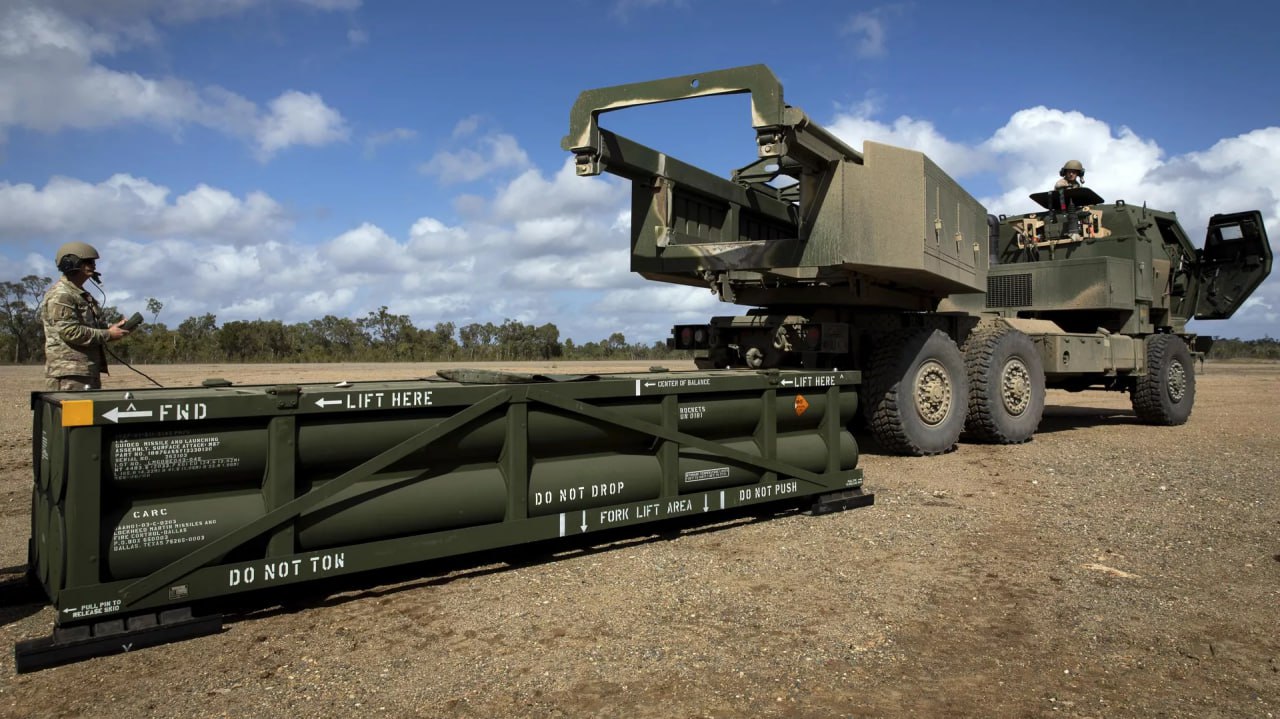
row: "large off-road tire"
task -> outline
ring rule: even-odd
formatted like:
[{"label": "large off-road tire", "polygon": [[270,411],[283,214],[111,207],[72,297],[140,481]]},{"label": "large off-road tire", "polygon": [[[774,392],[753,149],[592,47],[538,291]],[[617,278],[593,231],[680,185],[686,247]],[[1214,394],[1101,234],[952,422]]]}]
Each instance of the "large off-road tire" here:
[{"label": "large off-road tire", "polygon": [[1137,378],[1131,393],[1132,406],[1139,419],[1146,423],[1169,426],[1183,424],[1188,420],[1194,403],[1195,391],[1194,363],[1189,349],[1179,336],[1167,334],[1157,334],[1146,337],[1146,374]]},{"label": "large off-road tire", "polygon": [[937,330],[918,329],[885,336],[873,352],[864,388],[864,411],[869,427],[880,446],[887,451],[914,456],[933,455],[953,450],[963,428],[969,391],[963,356],[953,340],[946,334]]},{"label": "large off-road tire", "polygon": [[974,440],[1000,444],[1014,444],[1029,441],[1037,430],[1043,415],[1045,400],[1045,382],[1042,359],[1032,340],[1024,333],[998,322],[978,327],[965,342],[964,353],[969,382],[968,413],[965,426],[966,435]]}]

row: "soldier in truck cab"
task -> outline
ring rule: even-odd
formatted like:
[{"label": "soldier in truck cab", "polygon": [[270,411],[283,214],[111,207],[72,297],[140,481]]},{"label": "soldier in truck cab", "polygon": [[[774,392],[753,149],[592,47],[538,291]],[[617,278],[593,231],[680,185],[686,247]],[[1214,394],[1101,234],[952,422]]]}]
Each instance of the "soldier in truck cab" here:
[{"label": "soldier in truck cab", "polygon": [[1072,159],[1066,162],[1060,170],[1060,178],[1055,184],[1054,189],[1072,188],[1081,187],[1085,173],[1085,169],[1080,161]]}]

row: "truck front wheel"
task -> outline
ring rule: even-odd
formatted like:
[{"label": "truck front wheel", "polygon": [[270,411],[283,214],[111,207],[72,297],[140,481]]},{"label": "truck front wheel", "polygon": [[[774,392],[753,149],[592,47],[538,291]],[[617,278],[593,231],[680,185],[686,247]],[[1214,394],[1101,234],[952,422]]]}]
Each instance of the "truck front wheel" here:
[{"label": "truck front wheel", "polygon": [[980,327],[971,334],[965,344],[964,351],[970,389],[965,430],[975,440],[1001,444],[1013,444],[1029,441],[1037,430],[1043,414],[1045,399],[1045,382],[1042,359],[1030,337],[1003,324],[992,324]]},{"label": "truck front wheel", "polygon": [[1183,424],[1188,420],[1194,403],[1195,391],[1195,380],[1193,359],[1189,349],[1179,336],[1168,334],[1157,334],[1146,337],[1146,374],[1138,377],[1131,393],[1132,406],[1139,419],[1150,424],[1171,426]]},{"label": "truck front wheel", "polygon": [[864,394],[864,410],[868,425],[881,447],[895,453],[918,456],[939,454],[953,449],[964,426],[967,400],[969,392],[963,357],[955,343],[948,335],[938,330],[919,329],[900,334],[886,336],[873,352]]}]

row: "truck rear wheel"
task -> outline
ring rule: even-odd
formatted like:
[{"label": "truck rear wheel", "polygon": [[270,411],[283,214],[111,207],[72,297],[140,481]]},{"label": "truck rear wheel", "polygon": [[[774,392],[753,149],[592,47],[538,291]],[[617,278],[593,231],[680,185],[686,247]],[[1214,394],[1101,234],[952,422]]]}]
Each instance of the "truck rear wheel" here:
[{"label": "truck rear wheel", "polygon": [[1131,393],[1132,406],[1139,419],[1146,423],[1170,426],[1183,424],[1188,420],[1194,403],[1195,391],[1195,380],[1193,358],[1184,341],[1176,335],[1159,334],[1148,336],[1145,341],[1147,358],[1145,375],[1138,377]]},{"label": "truck rear wheel", "polygon": [[955,343],[947,334],[937,330],[917,329],[903,334],[889,335],[874,349],[865,388],[864,408],[868,425],[881,447],[892,452],[915,456],[934,455],[953,449],[963,428],[969,391],[963,357]]},{"label": "truck rear wheel", "polygon": [[1042,359],[1030,337],[1003,324],[990,324],[977,329],[966,341],[964,351],[970,389],[965,430],[975,440],[1001,444],[1013,444],[1029,441],[1037,430],[1043,414],[1045,399],[1045,382]]}]

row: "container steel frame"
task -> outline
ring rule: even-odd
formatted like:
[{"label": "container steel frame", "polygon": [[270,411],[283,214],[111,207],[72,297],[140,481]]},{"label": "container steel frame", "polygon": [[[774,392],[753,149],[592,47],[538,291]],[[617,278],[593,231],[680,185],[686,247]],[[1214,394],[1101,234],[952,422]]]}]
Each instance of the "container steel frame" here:
[{"label": "container steel frame", "polygon": [[[591,376],[573,381],[535,381],[476,384],[434,381],[195,388],[114,392],[33,394],[35,483],[29,573],[51,598],[57,613],[55,634],[14,647],[19,672],[85,657],[122,651],[218,630],[221,619],[193,617],[187,608],[201,600],[366,571],[757,504],[805,501],[815,514],[871,504],[875,497],[862,491],[862,470],[841,465],[841,436],[856,409],[857,372],[773,371],[707,372]],[[269,440],[261,490],[266,513],[141,577],[107,581],[105,577],[104,492],[110,460],[107,443],[113,433],[209,425],[215,429],[266,418]],[[298,552],[297,519],[401,460],[475,424],[501,417],[504,437],[497,463],[507,484],[505,518],[501,521]],[[616,427],[649,438],[662,474],[657,498],[530,516],[530,408]],[[429,392],[441,420],[309,491],[302,491],[296,451],[300,425],[318,417],[360,423],[374,408],[330,409],[326,397],[405,391]],[[752,436],[759,456],[680,429],[681,405],[726,395],[759,397],[762,411]],[[816,431],[827,448],[824,471],[814,472],[778,458],[778,401],[807,405],[805,395],[822,404]],[[679,465],[685,450],[759,471],[758,483],[681,493]],[[200,420],[155,422],[165,406],[201,404]],[[628,407],[660,406],[660,424],[627,415]],[[255,541],[266,550],[248,561],[227,562],[223,558],[243,551]],[[400,409],[406,417],[421,408]],[[642,505],[659,507],[642,515]]]}]

